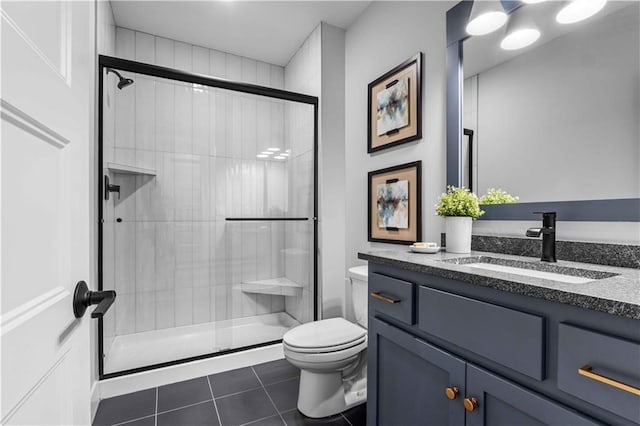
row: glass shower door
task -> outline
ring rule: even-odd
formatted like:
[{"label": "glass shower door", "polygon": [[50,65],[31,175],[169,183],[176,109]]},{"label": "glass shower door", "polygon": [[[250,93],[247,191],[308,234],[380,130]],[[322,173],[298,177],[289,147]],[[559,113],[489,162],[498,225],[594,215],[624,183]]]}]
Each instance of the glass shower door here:
[{"label": "glass shower door", "polygon": [[242,92],[205,84],[181,81],[153,75],[154,67],[146,66],[130,69],[123,65],[119,73],[135,82],[119,91],[116,76],[102,68],[102,170],[101,289],[116,289],[117,300],[102,322],[102,377],[107,377],[277,342],[290,327],[314,320],[316,311],[315,248],[315,167],[316,149],[315,124],[316,104],[268,96]]}]

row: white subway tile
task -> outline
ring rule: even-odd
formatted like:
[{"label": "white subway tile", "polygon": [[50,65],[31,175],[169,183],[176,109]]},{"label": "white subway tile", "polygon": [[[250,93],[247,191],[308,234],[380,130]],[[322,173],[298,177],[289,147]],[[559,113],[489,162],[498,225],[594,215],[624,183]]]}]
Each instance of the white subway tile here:
[{"label": "white subway tile", "polygon": [[156,295],[156,329],[161,330],[159,329],[173,328],[175,325],[175,296],[173,290],[165,291],[158,291]]},{"label": "white subway tile", "polygon": [[257,62],[251,58],[242,57],[241,62],[241,67],[242,81],[249,83],[257,83]]},{"label": "white subway tile", "polygon": [[135,60],[135,32],[131,30],[119,27],[116,27],[116,55],[120,58],[124,59]]},{"label": "white subway tile", "polygon": [[[215,192],[211,197],[212,202],[211,209],[211,215],[217,220],[224,220],[228,213],[229,200],[228,196],[229,196],[228,186],[230,182],[227,171],[227,159],[223,157],[212,158],[214,165],[210,171],[210,175],[212,180],[212,188],[215,188]],[[215,187],[213,180],[213,176],[215,176]]]},{"label": "white subway tile", "polygon": [[115,289],[115,271],[116,266],[115,251],[115,227],[116,223],[112,217],[110,220],[106,220],[102,225],[102,265],[103,263],[102,272],[102,278],[103,288],[106,290],[111,290]]},{"label": "white subway tile", "polygon": [[174,107],[174,84],[161,81],[156,82],[155,111],[156,114],[155,127],[156,151],[174,152],[174,141],[175,137],[174,126],[175,112]]},{"label": "white subway tile", "polygon": [[167,67],[174,68],[174,44],[173,40],[168,39],[161,37],[155,37],[155,56],[157,65]]},{"label": "white subway tile", "polygon": [[[135,145],[138,150],[155,150],[155,109],[156,105],[155,98],[155,80],[138,75],[136,75],[135,106]],[[132,88],[128,86],[125,90]]]},{"label": "white subway tile", "polygon": [[212,222],[211,231],[211,239],[210,241],[212,257],[211,269],[212,279],[216,286],[226,286],[227,282],[227,240],[225,232],[226,230],[226,225],[224,221]]},{"label": "white subway tile", "polygon": [[175,119],[174,123],[175,135],[175,152],[180,153],[192,153],[193,147],[193,124],[192,119],[193,115],[192,110],[193,95],[191,85],[181,84],[175,84],[175,94],[174,113]]},{"label": "white subway tile", "polygon": [[241,292],[242,307],[242,311],[241,316],[244,317],[254,316],[257,315],[257,294],[243,293]]},{"label": "white subway tile", "polygon": [[256,225],[256,239],[255,243],[256,251],[256,265],[256,279],[260,280],[265,279],[275,278],[278,277],[272,274],[272,256],[281,256],[280,252],[272,253],[272,228],[273,222],[263,222]]},{"label": "white subway tile", "polygon": [[256,71],[256,83],[262,86],[271,87],[271,65],[264,62],[258,61],[256,66],[257,70]]},{"label": "white subway tile", "polygon": [[210,296],[214,298],[215,307],[214,311],[211,316],[211,320],[220,321],[226,320],[231,318],[231,308],[230,310],[231,295],[228,287],[224,285],[219,285],[212,288],[212,296]]},{"label": "white subway tile", "polygon": [[170,221],[174,220],[175,214],[175,193],[174,189],[175,185],[175,155],[171,153],[166,153],[158,152],[156,155],[156,166],[157,174],[150,184],[154,185],[151,198],[151,202],[153,214],[156,220],[165,221]]},{"label": "white subway tile", "polygon": [[284,296],[272,296],[271,299],[271,311],[272,313],[279,312],[284,312],[285,310],[285,300]]},{"label": "white subway tile", "polygon": [[176,256],[175,279],[175,288],[177,289],[193,287],[193,224],[190,222],[176,222],[175,227],[175,242]]},{"label": "white subway tile", "polygon": [[210,72],[212,76],[220,78],[226,78],[226,53],[216,50],[210,50]]},{"label": "white subway tile", "polygon": [[115,214],[117,218],[121,218],[126,222],[135,220],[136,212],[136,194],[136,181],[134,175],[116,174],[114,178],[110,183],[120,186],[120,195],[114,192],[110,193],[110,198],[113,198],[115,207]]},{"label": "white subway tile", "polygon": [[135,304],[136,297],[135,293],[126,294],[122,293],[119,293],[111,309],[115,309],[116,327],[116,335],[123,335],[130,334],[135,332],[136,318],[136,302]]},{"label": "white subway tile", "polygon": [[153,330],[156,328],[155,320],[156,306],[156,293],[155,292],[136,293],[136,300],[135,329],[136,333]]},{"label": "white subway tile", "polygon": [[243,124],[241,130],[241,149],[242,158],[255,160],[258,153],[257,146],[257,106],[255,98],[245,97],[241,99]]},{"label": "white subway tile", "polygon": [[155,235],[156,281],[156,288],[159,290],[173,290],[175,285],[176,256],[175,225],[173,222],[156,222]]},{"label": "white subway tile", "polygon": [[215,121],[215,133],[212,134],[213,138],[213,152],[219,156],[225,156],[232,152],[227,150],[227,139],[228,135],[227,128],[227,115],[232,114],[228,112],[228,97],[224,90],[215,89],[215,107],[213,110],[212,121]]},{"label": "white subway tile", "polygon": [[184,326],[193,324],[193,288],[179,288],[175,290],[175,327]]},{"label": "white subway tile", "polygon": [[234,319],[243,317],[243,308],[245,304],[244,300],[246,295],[242,293],[238,285],[232,287],[230,291],[231,295],[231,300],[227,303],[229,303],[228,312],[228,316],[230,313],[230,318]]},{"label": "white subway tile", "polygon": [[226,153],[234,158],[240,158],[242,155],[242,130],[243,126],[242,107],[241,97],[237,94],[227,95],[227,105],[228,109],[226,115],[226,131],[227,135],[226,146]]},{"label": "white subway tile", "polygon": [[189,221],[193,220],[193,168],[194,156],[186,154],[175,154],[173,166],[174,168],[174,189],[175,211],[175,221]]},{"label": "white subway tile", "polygon": [[271,303],[271,296],[266,294],[256,294],[257,298],[256,299],[256,315],[260,315],[264,314],[271,313],[272,304]]},{"label": "white subway tile", "polygon": [[194,156],[193,169],[193,221],[202,221],[211,219],[209,214],[211,194],[215,192],[215,186],[210,186],[210,157],[206,156]]},{"label": "white subway tile", "polygon": [[209,88],[201,85],[194,85],[193,92],[193,153],[199,155],[209,155],[209,133],[210,127],[209,120],[210,116],[209,105]]},{"label": "white subway tile", "polygon": [[146,33],[140,32],[135,32],[135,60],[139,62],[150,64],[155,64],[155,40],[154,36]]},{"label": "white subway tile", "polygon": [[192,71],[192,46],[188,44],[176,41],[174,41],[174,67],[180,70],[188,71]]},{"label": "white subway tile", "polygon": [[134,84],[122,90],[118,90],[115,94],[115,148],[135,148],[135,110],[136,88]]},{"label": "white subway tile", "polygon": [[195,287],[193,290],[193,323],[198,324],[205,323],[210,321],[210,287]]},{"label": "white subway tile", "polygon": [[226,55],[226,78],[230,80],[241,81],[242,77],[242,58],[239,56],[227,53]]},{"label": "white subway tile", "polygon": [[198,46],[193,46],[193,72],[201,74],[210,75],[209,68],[209,50],[205,48]]},{"label": "white subway tile", "polygon": [[285,83],[284,68],[276,65],[271,65],[271,82],[270,86],[274,88],[281,89],[285,89]]},{"label": "white subway tile", "polygon": [[209,255],[210,246],[209,237],[210,231],[208,222],[193,222],[193,287],[208,287],[210,284],[209,280],[210,260],[210,253]]},{"label": "white subway tile", "polygon": [[155,237],[156,235],[154,222],[136,222],[136,229],[135,259],[136,269],[136,291],[140,293],[146,293],[155,291],[157,283],[156,278],[155,251]]}]

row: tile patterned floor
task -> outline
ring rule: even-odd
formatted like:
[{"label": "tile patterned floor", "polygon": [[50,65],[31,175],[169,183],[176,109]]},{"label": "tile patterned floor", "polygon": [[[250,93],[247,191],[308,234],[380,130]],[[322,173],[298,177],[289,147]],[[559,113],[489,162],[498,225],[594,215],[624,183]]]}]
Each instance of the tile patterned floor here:
[{"label": "tile patterned floor", "polygon": [[117,425],[138,426],[197,426],[201,425],[222,426],[242,425],[267,426],[329,425],[334,426],[364,426],[366,422],[366,403],[341,414],[321,419],[311,419],[302,415],[296,408],[299,380],[299,371],[284,359],[176,383],[103,400],[100,402],[93,426]]}]

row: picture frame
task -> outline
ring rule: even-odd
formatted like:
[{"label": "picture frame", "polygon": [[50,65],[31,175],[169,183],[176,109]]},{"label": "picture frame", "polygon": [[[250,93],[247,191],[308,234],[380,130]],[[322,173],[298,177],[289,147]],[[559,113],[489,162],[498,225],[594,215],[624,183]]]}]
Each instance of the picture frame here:
[{"label": "picture frame", "polygon": [[368,172],[368,241],[410,245],[422,239],[422,217],[421,161],[418,161]]},{"label": "picture frame", "polygon": [[368,115],[367,119],[368,127],[368,143],[367,152],[371,153],[423,138],[422,136],[422,52],[418,52],[416,55],[386,73],[368,85]]}]

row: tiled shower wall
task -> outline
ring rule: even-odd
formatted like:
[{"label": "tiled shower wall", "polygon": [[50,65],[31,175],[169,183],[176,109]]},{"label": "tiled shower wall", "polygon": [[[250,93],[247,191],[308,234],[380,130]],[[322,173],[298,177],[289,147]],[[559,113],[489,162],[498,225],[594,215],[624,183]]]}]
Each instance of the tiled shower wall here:
[{"label": "tiled shower wall", "polygon": [[[296,117],[301,123],[313,121],[312,107],[288,105],[281,101],[126,73],[136,83],[122,90],[113,90],[117,81],[111,73],[105,84],[104,161],[155,169],[156,177],[108,173],[113,183],[121,185],[121,197],[105,202],[103,288],[115,288],[118,294],[114,312],[105,319],[105,336],[131,333],[285,311],[285,297],[240,292],[239,284],[243,281],[285,276],[308,287],[311,272],[312,222],[304,225],[281,222],[226,222],[225,217],[311,216],[313,186],[312,162],[313,134],[293,136],[285,127],[285,117],[293,107],[299,111]],[[283,68],[146,34],[117,28],[117,57],[279,88],[283,87]],[[269,147],[292,149],[290,160],[282,161],[257,159],[256,154]],[[286,258],[285,253],[300,255],[306,249],[307,259]],[[285,242],[287,232],[306,237]],[[298,309],[297,318],[308,318],[309,314]],[[295,261],[297,266],[290,271],[285,265]]]}]

